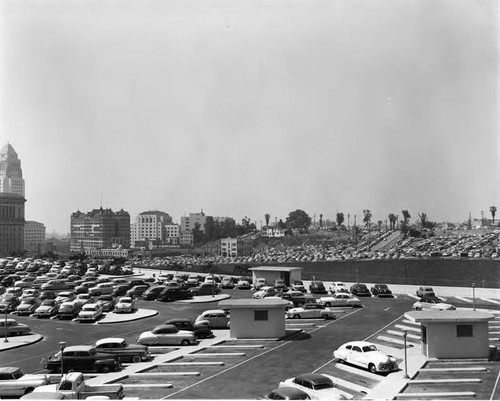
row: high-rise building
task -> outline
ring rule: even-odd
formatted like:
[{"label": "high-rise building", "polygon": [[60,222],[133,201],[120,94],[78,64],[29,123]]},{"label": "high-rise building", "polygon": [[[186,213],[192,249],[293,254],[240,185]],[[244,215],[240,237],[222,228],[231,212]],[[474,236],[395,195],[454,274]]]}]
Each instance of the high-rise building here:
[{"label": "high-rise building", "polygon": [[45,224],[34,221],[26,221],[25,225],[24,236],[24,249],[30,253],[39,255],[40,254],[45,253],[46,247],[46,229]]},{"label": "high-rise building", "polygon": [[0,150],[0,193],[11,193],[19,195],[23,197],[25,196],[25,191],[24,180],[22,176],[21,162],[14,148],[8,143]]},{"label": "high-rise building", "polygon": [[200,213],[190,213],[189,216],[185,216],[181,217],[181,229],[180,227],[181,232],[188,233],[186,232],[192,233],[192,231],[195,227],[197,223],[199,224],[201,232],[202,231],[204,231],[206,219],[206,215],[205,215],[202,210]]},{"label": "high-rise building", "polygon": [[17,154],[11,145],[8,142],[0,151],[0,256],[7,256],[24,252],[24,235],[25,213],[24,182],[22,175],[21,164]]},{"label": "high-rise building", "polygon": [[172,219],[169,214],[161,211],[146,211],[141,213],[136,217],[135,221],[131,226],[131,245],[132,247],[149,245],[158,246],[166,244],[167,232],[166,227],[172,224]]},{"label": "high-rise building", "polygon": [[130,214],[122,209],[116,213],[109,209],[101,209],[95,209],[88,213],[76,212],[71,215],[71,245],[70,250],[73,252],[80,252],[91,253],[96,250],[116,248],[119,247],[128,249],[130,246]]},{"label": "high-rise building", "polygon": [[9,256],[15,254],[19,254],[24,252],[24,227],[25,223],[24,210],[24,205],[25,201],[24,197],[16,194],[0,192],[0,256]]}]

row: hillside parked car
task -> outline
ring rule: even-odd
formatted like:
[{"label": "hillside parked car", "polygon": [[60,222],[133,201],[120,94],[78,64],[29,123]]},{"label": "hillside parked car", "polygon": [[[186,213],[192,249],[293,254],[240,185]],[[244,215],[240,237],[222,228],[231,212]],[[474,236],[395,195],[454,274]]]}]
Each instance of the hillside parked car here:
[{"label": "hillside parked car", "polygon": [[432,287],[428,287],[422,286],[418,288],[416,292],[416,295],[420,297],[429,296],[435,296],[435,293]]},{"label": "hillside parked car", "polygon": [[161,325],[156,327],[152,330],[141,333],[137,341],[138,344],[151,345],[180,345],[187,346],[196,344],[196,339],[194,333],[190,331],[178,330],[176,326],[172,325]]},{"label": "hillside parked car", "polygon": [[13,319],[9,318],[5,319],[0,319],[0,333],[4,334],[5,332],[9,336],[16,336],[30,334],[32,330],[26,324],[20,323]]},{"label": "hillside parked car", "polygon": [[340,400],[351,399],[354,397],[348,393],[344,392],[339,389],[337,384],[333,382],[332,378],[324,374],[312,373],[308,374],[303,374],[296,377],[287,379],[279,383],[279,387],[294,387],[307,393],[311,399],[317,399]]},{"label": "hillside parked car", "polygon": [[359,366],[367,369],[373,373],[395,371],[399,369],[396,358],[390,355],[385,354],[372,343],[364,341],[353,341],[344,344],[334,351],[333,355],[339,363],[347,363]]},{"label": "hillside parked car", "polygon": [[350,293],[354,295],[360,297],[371,297],[371,293],[366,284],[360,283],[354,283],[350,288]]},{"label": "hillside parked car", "polygon": [[102,295],[97,298],[96,303],[98,303],[102,308],[104,313],[105,312],[110,312],[114,310],[117,301],[116,300],[112,295]]},{"label": "hillside parked car", "polygon": [[126,296],[118,299],[118,302],[116,303],[114,313],[132,313],[136,311],[136,309],[135,300],[130,297]]},{"label": "hillside parked car", "polygon": [[103,314],[103,311],[101,305],[97,303],[89,303],[84,305],[83,305],[77,316],[77,320],[81,322],[95,322],[101,318]]},{"label": "hillside parked car", "polygon": [[456,310],[456,307],[451,304],[445,302],[438,297],[434,296],[425,296],[413,304],[413,309],[416,310]]},{"label": "hillside parked car", "polygon": [[[76,346],[68,346],[62,351],[57,352],[55,355],[51,356],[45,361],[44,368],[51,372],[60,372],[62,366],[65,372],[73,371],[84,372],[93,372],[106,373],[120,370],[122,366],[119,358],[106,353],[98,352],[93,346],[83,345],[78,345]],[[61,357],[63,362],[61,365]]]},{"label": "hillside parked car", "polygon": [[323,281],[317,280],[310,282],[310,284],[309,289],[310,293],[317,293],[322,294],[327,293],[327,290],[325,288]]},{"label": "hillside parked car", "polygon": [[311,304],[306,304],[301,307],[292,308],[286,311],[286,317],[295,319],[306,318],[312,318],[335,319],[336,317],[335,312],[331,309],[321,304],[317,303],[309,303]]},{"label": "hillside parked car", "polygon": [[50,384],[50,379],[45,374],[24,374],[19,367],[10,367],[6,366],[4,367],[0,367],[0,398],[11,397],[19,398],[24,395],[32,392],[37,387]]},{"label": "hillside parked car", "polygon": [[54,300],[56,299],[44,299],[35,311],[34,313],[37,318],[49,318],[51,317],[56,316],[59,309],[59,304]]},{"label": "hillside parked car", "polygon": [[327,307],[361,307],[363,306],[360,300],[352,295],[347,293],[338,292],[331,295],[324,296],[319,298],[319,303],[320,303]]},{"label": "hillside parked car", "polygon": [[121,361],[128,362],[137,363],[151,359],[151,353],[146,345],[128,343],[125,339],[112,337],[113,338],[106,338],[98,340],[95,344],[95,349],[99,352],[113,355],[120,358]]},{"label": "hillside parked car", "polygon": [[387,285],[388,284],[376,284],[371,288],[371,292],[373,296],[382,297],[393,297],[393,293],[392,292]]}]

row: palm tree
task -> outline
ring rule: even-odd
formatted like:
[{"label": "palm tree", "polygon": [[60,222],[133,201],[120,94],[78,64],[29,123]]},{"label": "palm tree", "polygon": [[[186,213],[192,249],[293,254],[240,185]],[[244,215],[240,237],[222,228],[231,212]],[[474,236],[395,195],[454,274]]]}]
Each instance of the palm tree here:
[{"label": "palm tree", "polygon": [[388,217],[390,224],[391,229],[393,230],[395,229],[395,225],[397,218],[395,214],[391,213],[388,216]]},{"label": "palm tree", "polygon": [[490,212],[492,216],[493,221],[493,225],[494,225],[494,221],[496,212],[497,210],[496,206],[491,206],[490,208]]},{"label": "palm tree", "polygon": [[364,215],[363,220],[365,224],[366,227],[369,227],[371,221],[372,215],[371,211],[368,209],[362,211]]},{"label": "palm tree", "polygon": [[323,220],[323,214],[320,214],[319,217],[319,222],[321,228],[323,224],[322,218]]},{"label": "palm tree", "polygon": [[271,216],[269,215],[271,214],[266,213],[265,216],[266,226],[269,226],[269,221]]}]

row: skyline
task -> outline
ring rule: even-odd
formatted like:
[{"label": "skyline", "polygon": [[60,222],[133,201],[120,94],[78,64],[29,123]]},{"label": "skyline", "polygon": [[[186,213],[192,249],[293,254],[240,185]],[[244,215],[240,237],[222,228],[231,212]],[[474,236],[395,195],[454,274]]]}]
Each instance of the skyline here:
[{"label": "skyline", "polygon": [[472,212],[472,218],[489,217],[489,206],[500,207],[498,111],[498,5],[495,1],[439,0],[434,2],[385,0],[365,1],[327,0],[243,0],[236,4],[228,0],[145,1],[77,0],[18,1],[7,0],[2,3],[0,46],[3,61],[0,65],[0,147],[10,142],[20,157],[26,186],[26,219],[44,222],[48,232],[69,233],[70,214],[78,210],[85,213],[97,207],[128,210],[132,222],[140,212],[155,209],[169,213],[176,223],[184,215],[202,210],[208,215],[234,217],[238,223],[246,215],[259,226],[266,213],[285,220],[289,212],[302,208],[312,217],[334,220],[338,211],[361,219],[363,209],[371,209],[375,223],[407,208],[415,221],[423,211],[431,221],[464,222]]}]

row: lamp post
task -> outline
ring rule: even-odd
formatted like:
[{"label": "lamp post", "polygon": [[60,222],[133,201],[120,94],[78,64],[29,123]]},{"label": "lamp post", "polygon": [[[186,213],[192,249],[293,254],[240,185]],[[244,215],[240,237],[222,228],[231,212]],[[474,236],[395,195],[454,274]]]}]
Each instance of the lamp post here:
[{"label": "lamp post", "polygon": [[5,314],[4,331],[4,342],[9,342],[7,337],[8,337],[7,317],[8,313],[8,308],[6,304],[5,310]]},{"label": "lamp post", "polygon": [[214,297],[214,290],[215,280],[213,272],[211,275],[212,277],[211,292],[212,290],[212,297]]},{"label": "lamp post", "polygon": [[63,352],[65,348],[66,344],[66,342],[59,342],[61,356],[60,354],[60,364],[61,376],[61,380],[63,377],[63,373],[64,369],[63,364]]},{"label": "lamp post", "polygon": [[474,283],[472,283],[473,299],[473,308],[474,312],[476,310],[475,295],[475,288],[476,284]]},{"label": "lamp post", "polygon": [[407,360],[407,330],[403,330],[404,346],[404,352],[405,370],[405,375],[402,377],[405,379],[409,379],[408,373]]}]

